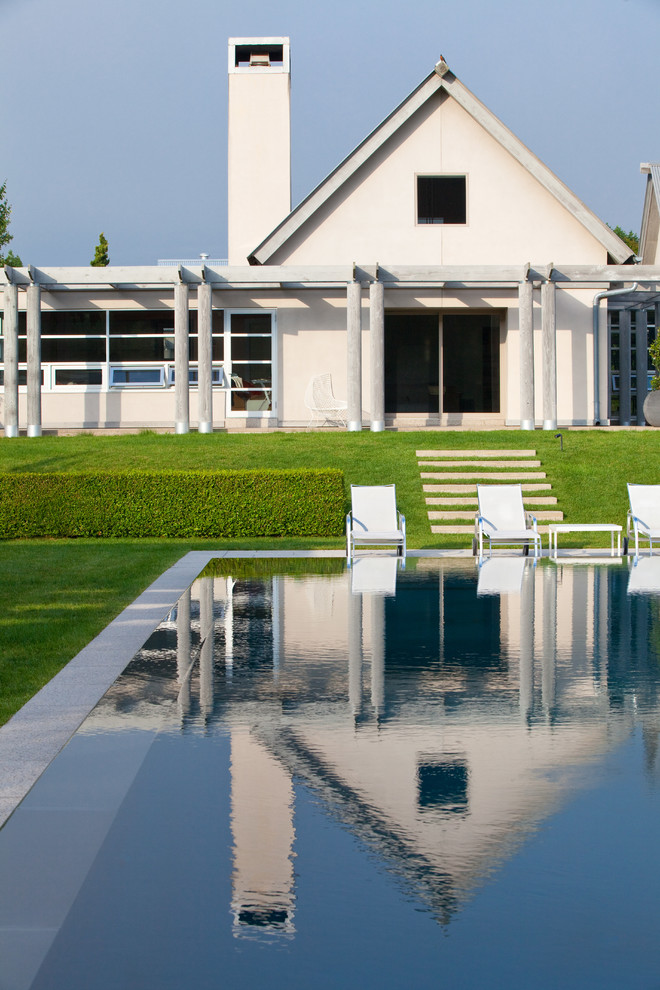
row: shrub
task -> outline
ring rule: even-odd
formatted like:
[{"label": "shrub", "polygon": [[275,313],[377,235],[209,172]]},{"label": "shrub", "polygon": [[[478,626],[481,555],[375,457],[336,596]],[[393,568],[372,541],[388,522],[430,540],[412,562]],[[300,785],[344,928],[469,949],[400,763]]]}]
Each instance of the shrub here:
[{"label": "shrub", "polygon": [[100,473],[16,474],[0,475],[0,538],[53,537],[152,537],[199,538],[270,536],[337,536],[342,533],[345,501],[342,471],[330,470],[274,470]]}]

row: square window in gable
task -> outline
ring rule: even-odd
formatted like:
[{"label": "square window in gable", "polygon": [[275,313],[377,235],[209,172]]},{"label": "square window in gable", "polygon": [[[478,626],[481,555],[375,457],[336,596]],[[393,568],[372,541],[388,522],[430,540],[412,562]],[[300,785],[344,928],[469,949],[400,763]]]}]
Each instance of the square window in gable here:
[{"label": "square window in gable", "polygon": [[417,224],[466,224],[466,176],[452,176],[417,176]]}]

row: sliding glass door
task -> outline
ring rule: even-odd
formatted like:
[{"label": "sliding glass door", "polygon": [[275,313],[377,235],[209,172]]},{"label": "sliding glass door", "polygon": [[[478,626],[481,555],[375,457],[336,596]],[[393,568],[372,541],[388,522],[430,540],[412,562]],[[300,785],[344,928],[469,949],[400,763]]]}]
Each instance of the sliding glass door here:
[{"label": "sliding glass door", "polygon": [[500,411],[500,318],[498,314],[442,314],[432,313],[385,314],[385,412],[390,415],[410,413],[437,415],[441,413],[496,413]]}]

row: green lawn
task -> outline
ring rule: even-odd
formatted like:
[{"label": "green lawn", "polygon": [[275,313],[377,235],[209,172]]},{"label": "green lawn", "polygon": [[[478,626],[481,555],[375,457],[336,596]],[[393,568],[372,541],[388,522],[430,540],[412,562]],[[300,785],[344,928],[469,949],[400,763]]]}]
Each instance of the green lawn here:
[{"label": "green lawn", "polygon": [[[0,472],[146,468],[157,469],[276,467],[337,467],[343,469],[347,484],[396,483],[398,500],[407,520],[410,547],[466,546],[468,539],[431,536],[415,452],[419,448],[536,448],[567,521],[607,521],[624,523],[627,506],[626,482],[660,483],[660,432],[564,431],[564,452],[552,433],[519,431],[355,434],[336,433],[173,435],[144,434],[116,437],[89,436],[0,439]],[[297,540],[234,541],[80,540],[9,541],[3,544],[0,577],[0,722],[5,720],[170,564],[191,549],[214,547],[279,547],[342,546],[342,540]],[[567,536],[561,545],[572,544]],[[579,534],[572,545],[580,545]]]},{"label": "green lawn", "polygon": [[431,536],[415,452],[419,448],[536,448],[567,521],[624,521],[627,506],[626,481],[654,483],[660,479],[660,431],[563,431],[564,451],[551,432],[536,431],[368,433],[308,433],[181,435],[144,434],[106,437],[89,436],[0,439],[0,472],[135,469],[208,469],[266,467],[338,467],[344,471],[347,484],[396,483],[399,504],[406,515],[411,546],[450,546],[453,541]]}]

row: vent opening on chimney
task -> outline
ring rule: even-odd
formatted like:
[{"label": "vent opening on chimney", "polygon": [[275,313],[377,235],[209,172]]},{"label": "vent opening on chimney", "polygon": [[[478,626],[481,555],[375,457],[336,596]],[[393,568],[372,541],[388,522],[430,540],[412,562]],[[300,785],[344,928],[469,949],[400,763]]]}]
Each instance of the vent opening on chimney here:
[{"label": "vent opening on chimney", "polygon": [[282,67],[284,63],[284,49],[282,44],[264,45],[245,45],[238,44],[235,48],[235,68],[260,67]]}]

